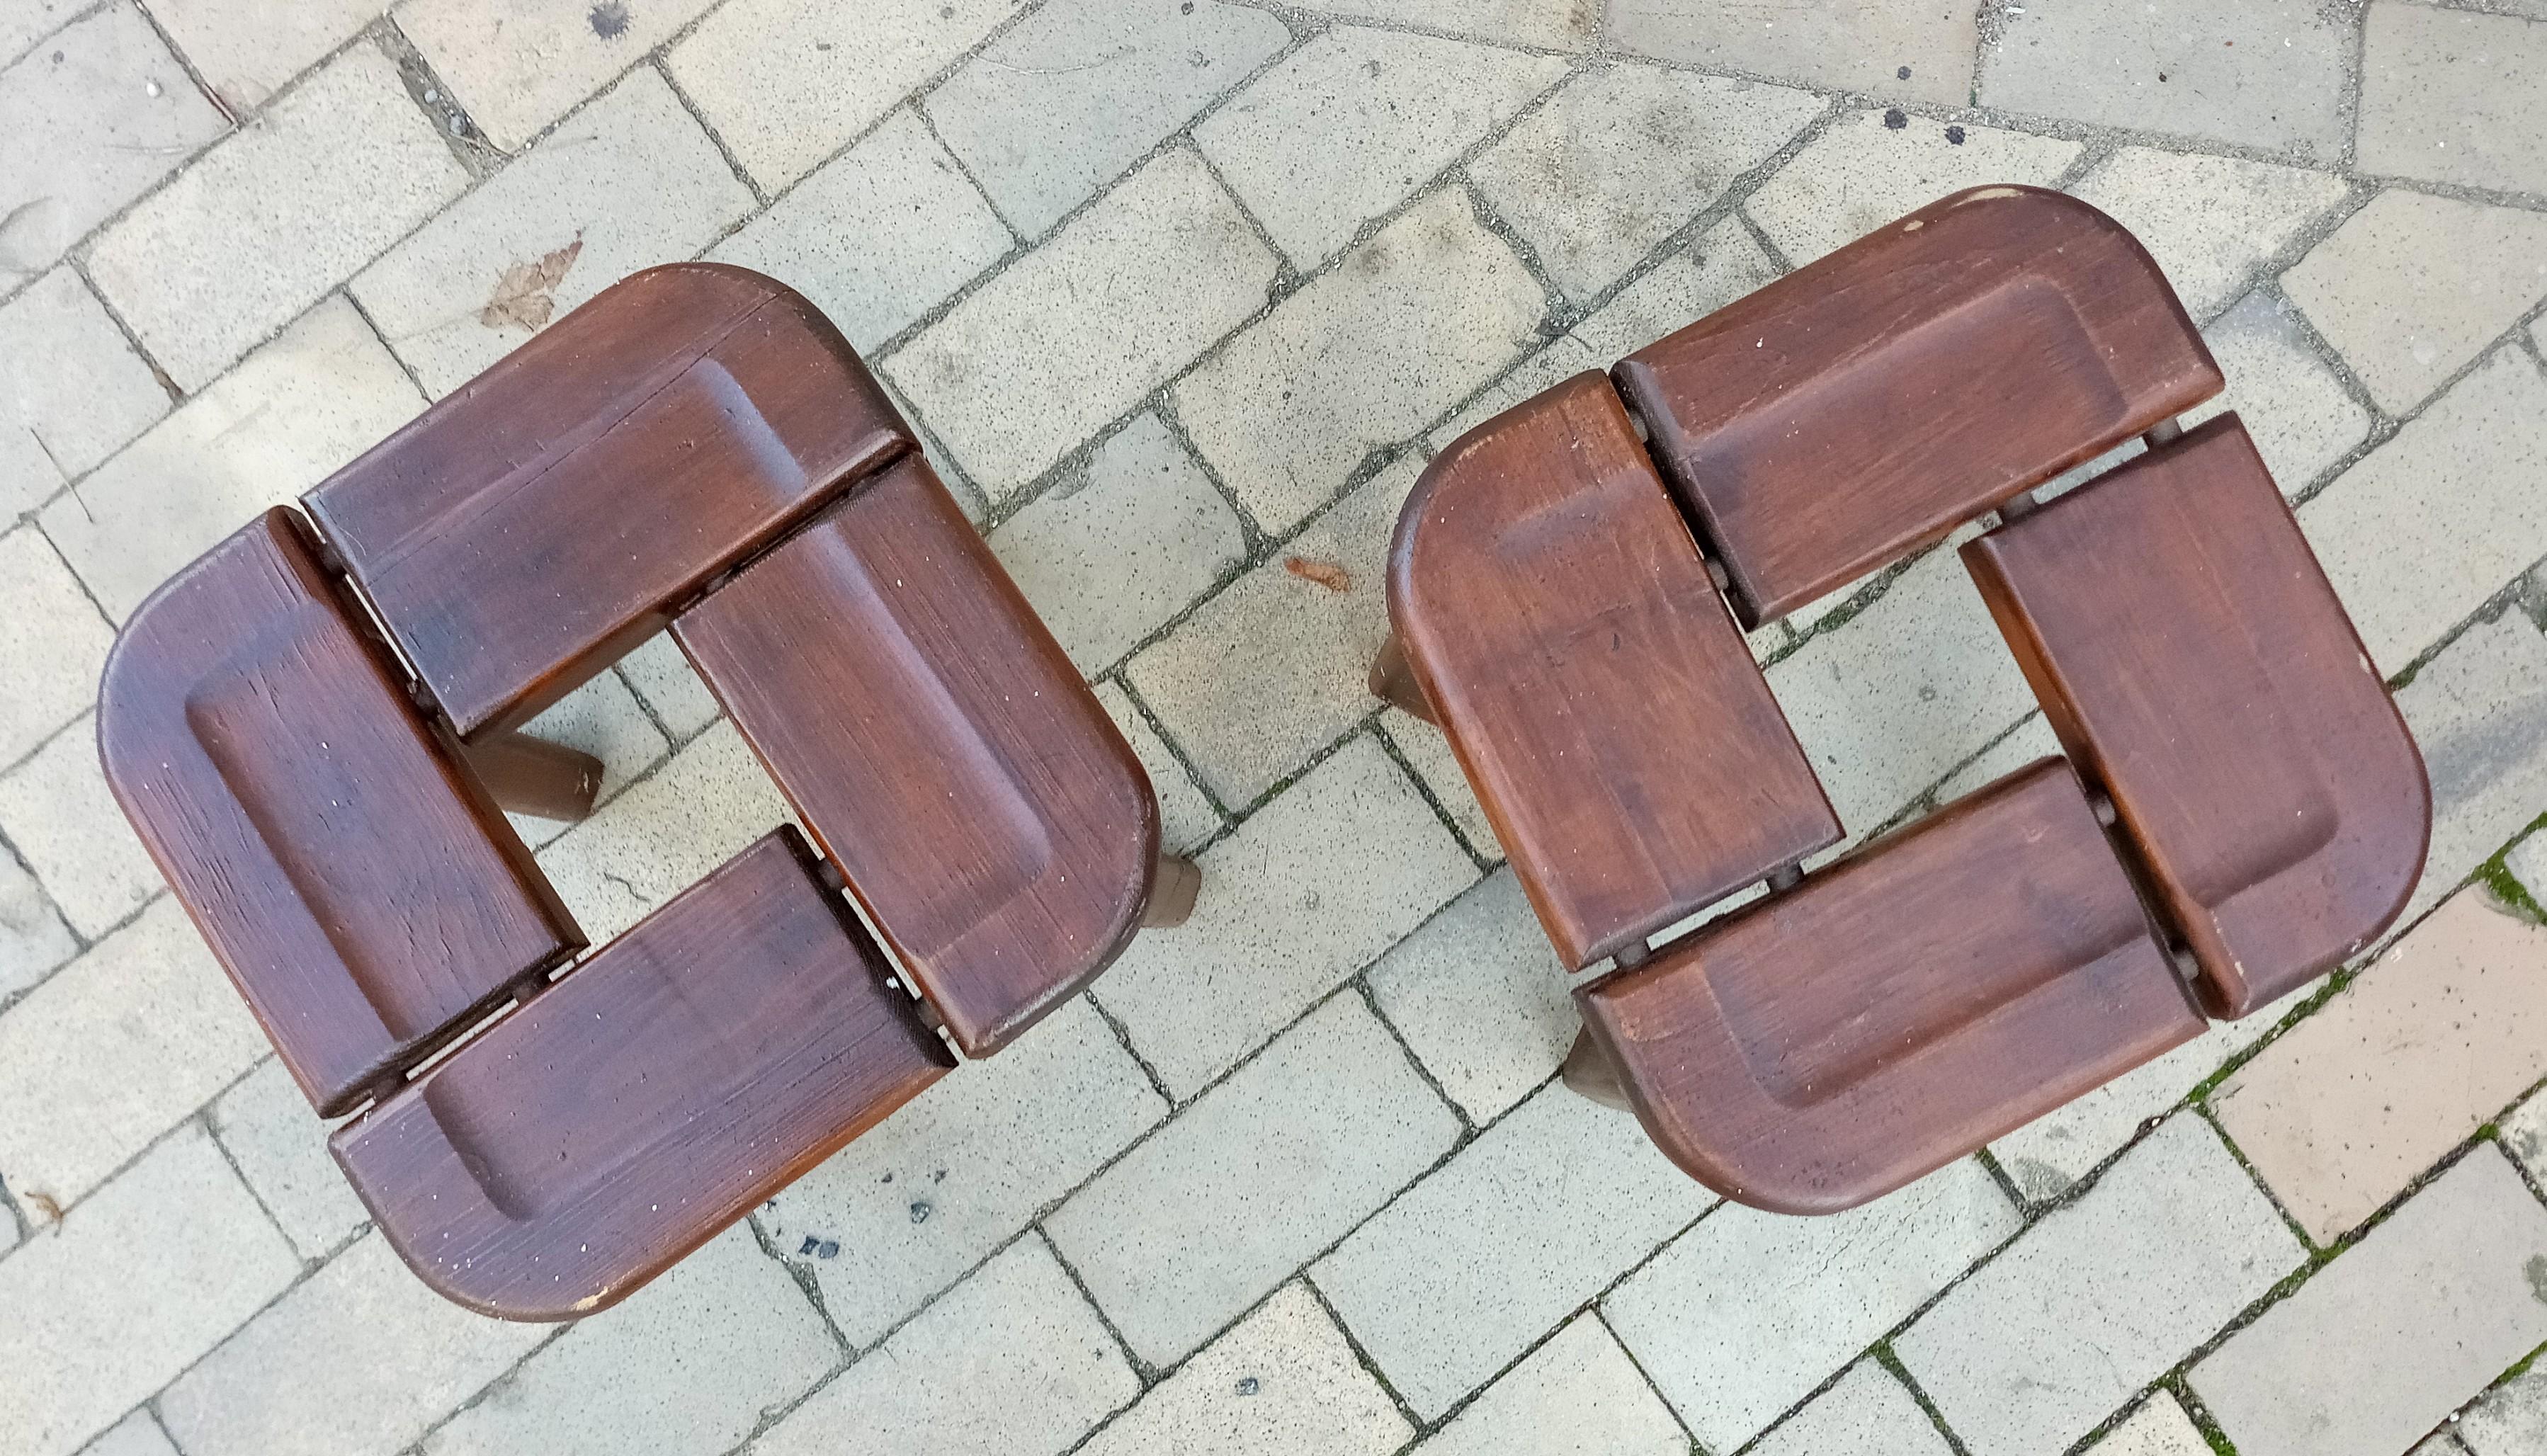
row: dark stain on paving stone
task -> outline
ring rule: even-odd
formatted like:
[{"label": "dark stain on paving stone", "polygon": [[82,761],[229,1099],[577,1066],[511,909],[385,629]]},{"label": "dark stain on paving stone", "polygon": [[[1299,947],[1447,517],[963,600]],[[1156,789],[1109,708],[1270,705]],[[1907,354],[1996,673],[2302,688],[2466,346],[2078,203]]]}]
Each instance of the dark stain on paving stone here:
[{"label": "dark stain on paving stone", "polygon": [[1250,1397],[1258,1394],[1261,1388],[1260,1381],[1255,1377],[1251,1376],[1242,1378],[1235,1383],[1236,1394],[1243,1397]]},{"label": "dark stain on paving stone", "polygon": [[1964,128],[1958,125],[1948,127],[1945,131],[1945,138],[1950,144],[1959,145],[1964,144],[1967,138],[1967,134]]},{"label": "dark stain on paving stone", "polygon": [[2547,1304],[2547,1255],[2532,1255],[2524,1265],[2524,1271],[2534,1298],[2542,1304]]},{"label": "dark stain on paving stone", "polygon": [[592,8],[588,15],[588,22],[594,34],[604,40],[616,39],[629,29],[630,20],[626,5],[620,0],[605,0]]},{"label": "dark stain on paving stone", "polygon": [[1905,81],[1911,79],[1912,71],[1908,65],[1897,67],[1896,78]]},{"label": "dark stain on paving stone", "polygon": [[1907,127],[1907,115],[1897,107],[1887,111],[1884,117],[1884,125],[1890,129],[1901,129]]}]

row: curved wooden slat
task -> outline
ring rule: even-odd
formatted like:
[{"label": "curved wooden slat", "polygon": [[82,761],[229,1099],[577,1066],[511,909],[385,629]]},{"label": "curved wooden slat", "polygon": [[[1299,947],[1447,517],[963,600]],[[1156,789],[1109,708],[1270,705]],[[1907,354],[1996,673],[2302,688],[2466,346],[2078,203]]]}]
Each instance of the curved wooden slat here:
[{"label": "curved wooden slat", "polygon": [[364,638],[288,509],[275,508],[163,584],[128,621],[103,673],[97,729],[104,774],[138,833],[306,1093],[324,1115],[346,1112],[386,1071],[414,1061],[469,1024],[517,980],[552,966],[584,944],[580,932],[491,800],[414,712],[379,644]]},{"label": "curved wooden slat", "polygon": [[1587,372],[1465,434],[1429,466],[1403,509],[1391,551],[1388,595],[1393,632],[1562,960],[1584,967],[1839,839],[1840,826],[1605,376]]},{"label": "curved wooden slat", "polygon": [[933,1082],[954,1062],[904,992],[884,985],[891,970],[819,876],[802,839],[785,827],[755,843],[330,1140],[336,1158],[393,1246],[428,1286],[474,1311],[510,1320],[564,1320],[616,1303]]},{"label": "curved wooden slat", "polygon": [[2219,1015],[2243,1016],[2359,952],[2402,911],[2419,875],[2429,834],[2430,797],[2421,759],[2383,682],[2237,415],[2220,417],[1963,548],[1965,557],[2064,746],[2113,800],[2168,917],[2200,962],[2205,1002]]},{"label": "curved wooden slat", "polygon": [[1128,744],[924,461],[915,454],[900,461],[677,619],[674,635],[967,1056],[996,1052],[1109,964],[1141,925],[1160,835],[1156,798]]},{"label": "curved wooden slat", "polygon": [[1745,627],[1756,627],[1806,603],[2218,392],[2224,382],[2199,334],[2148,253],[2125,229],[2084,202],[2032,187],[1971,189],[1927,206],[1625,358],[1614,373],[1651,431],[1655,458],[1730,575],[1729,594]]},{"label": "curved wooden slat", "polygon": [[1888,1192],[2200,1033],[2206,1024],[2151,933],[2140,902],[2064,761],[2040,762],[1736,913],[1579,992],[1576,1000],[1652,1139],[1681,1167],[1729,1198],[1784,1213],[1833,1213]]},{"label": "curved wooden slat", "polygon": [[764,276],[725,265],[679,264],[643,271],[602,292],[307,494],[305,504],[439,704],[466,737],[524,721],[656,632],[718,575],[915,444],[892,404],[838,332],[804,299]]}]

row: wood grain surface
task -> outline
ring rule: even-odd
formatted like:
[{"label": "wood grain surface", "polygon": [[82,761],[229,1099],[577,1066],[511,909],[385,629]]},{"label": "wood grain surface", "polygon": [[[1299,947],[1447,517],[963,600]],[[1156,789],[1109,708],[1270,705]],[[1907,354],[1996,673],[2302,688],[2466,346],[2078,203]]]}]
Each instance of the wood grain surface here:
[{"label": "wood grain surface", "polygon": [[1730,577],[1729,595],[1745,628],[1783,616],[2219,391],[2223,377],[2163,277],[2136,239],[2088,204],[2037,188],[1994,186],[1952,195],[1802,268],[1620,362],[1613,373],[1651,432],[1654,457]]},{"label": "wood grain surface", "polygon": [[2402,911],[2419,875],[2430,828],[2430,797],[2420,757],[2379,675],[2237,415],[2224,415],[1963,548],[1963,555],[2065,748],[2116,804],[2121,825],[2145,862],[2161,910],[2200,962],[2205,1002],[2217,1015],[2243,1016],[2357,953]]},{"label": "wood grain surface", "polygon": [[967,1056],[985,1056],[1005,1045],[1108,965],[1141,925],[1159,840],[1157,801],[1128,744],[923,460],[908,455],[678,619],[674,635]]},{"label": "wood grain surface", "polygon": [[2206,1024],[2152,934],[2140,901],[2065,761],[2041,761],[1737,912],[1578,992],[1585,1023],[1619,1071],[1642,1125],[1674,1162],[1729,1198],[1784,1213],[1835,1213],[1896,1188],[2201,1032]]},{"label": "wood grain surface", "polygon": [[1560,957],[1571,967],[1587,966],[1841,838],[1841,827],[1606,377],[1587,372],[1483,424],[1445,450],[1426,471],[1402,511],[1389,562],[1388,601],[1394,635]]},{"label": "wood grain surface", "polygon": [[365,639],[288,509],[273,509],[172,578],[131,617],[104,670],[97,728],[104,773],[135,829],[310,1100],[328,1116],[350,1109],[376,1078],[422,1056],[505,995],[508,985],[571,955],[584,939],[482,786],[413,710],[380,643]]},{"label": "wood grain surface", "polygon": [[884,984],[891,970],[835,893],[825,888],[800,836],[782,827],[731,860],[330,1140],[335,1156],[391,1244],[431,1288],[477,1312],[515,1321],[571,1319],[617,1302],[933,1082],[954,1059],[921,1022],[909,994]]},{"label": "wood grain surface", "polygon": [[647,270],[617,284],[546,330],[306,495],[307,508],[442,708],[465,736],[520,724],[655,633],[718,575],[915,444],[898,413],[838,332],[799,296],[763,276],[722,265],[682,264]]}]

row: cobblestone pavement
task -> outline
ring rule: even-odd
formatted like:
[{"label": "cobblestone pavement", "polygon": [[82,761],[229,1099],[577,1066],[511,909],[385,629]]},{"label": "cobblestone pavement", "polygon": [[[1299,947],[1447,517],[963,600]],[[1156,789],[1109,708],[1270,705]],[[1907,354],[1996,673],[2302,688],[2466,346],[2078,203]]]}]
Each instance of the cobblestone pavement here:
[{"label": "cobblestone pavement", "polygon": [[[2547,2],[1850,0],[1348,0],[1299,8],[1198,0],[0,0],[0,1448],[16,1455],[543,1452],[1654,1452],[2497,1456],[2547,1451]],[[1428,454],[1486,413],[1643,342],[1949,189],[2007,180],[2067,188],[2136,228],[2178,286],[2426,752],[2437,802],[2430,868],[2391,945],[2287,1005],[2210,1035],[1867,1210],[1804,1222],[1722,1204],[1669,1168],[1628,1121],[1552,1083],[1573,1025],[1554,964],[1439,736],[1364,697],[1388,525]],[[399,1266],[324,1158],[318,1128],[113,809],[92,751],[90,700],[112,629],[155,582],[265,504],[289,498],[626,271],[697,255],[770,270],[826,307],[913,411],[992,542],[1134,740],[1210,884],[1191,929],[1153,937],[1009,1054],[941,1084],[620,1309],[563,1329],[486,1322],[439,1301]],[[2052,746],[1964,571],[1938,552],[1756,634],[1756,650],[1854,833],[1921,813]],[[523,829],[587,930],[605,937],[781,817],[775,795],[675,649],[652,642],[539,725],[610,765],[597,817]]]}]

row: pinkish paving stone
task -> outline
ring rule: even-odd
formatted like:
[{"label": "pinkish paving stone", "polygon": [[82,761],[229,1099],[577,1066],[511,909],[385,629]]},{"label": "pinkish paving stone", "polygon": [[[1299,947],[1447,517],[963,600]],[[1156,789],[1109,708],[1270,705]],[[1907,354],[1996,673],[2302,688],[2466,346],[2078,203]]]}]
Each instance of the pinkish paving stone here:
[{"label": "pinkish paving stone", "polygon": [[2239,1071],[2211,1100],[2223,1127],[2305,1231],[2323,1245],[2353,1227],[2547,1072],[2547,930],[2510,915],[2479,889],[2460,893],[2398,944],[2345,991]]}]

